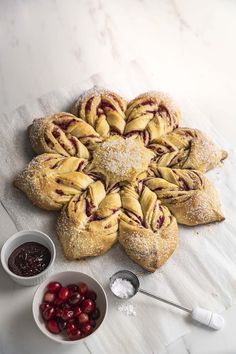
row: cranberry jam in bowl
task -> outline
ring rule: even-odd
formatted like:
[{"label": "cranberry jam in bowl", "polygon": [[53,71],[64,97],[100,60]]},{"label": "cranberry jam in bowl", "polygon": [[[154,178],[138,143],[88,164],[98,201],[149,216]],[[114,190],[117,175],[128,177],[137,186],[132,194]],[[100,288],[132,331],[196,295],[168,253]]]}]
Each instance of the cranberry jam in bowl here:
[{"label": "cranberry jam in bowl", "polygon": [[106,293],[100,283],[92,277],[84,273],[75,271],[67,271],[58,273],[52,275],[39,286],[35,293],[32,306],[33,316],[38,328],[49,338],[57,342],[65,344],[71,344],[80,342],[92,336],[101,326],[105,319],[107,311],[108,305]]},{"label": "cranberry jam in bowl", "polygon": [[1,259],[2,265],[7,274],[17,283],[24,286],[34,286],[39,284],[47,278],[52,269],[56,254],[54,243],[52,241],[49,236],[42,232],[37,230],[25,230],[16,233],[7,240],[3,246],[1,252]]}]

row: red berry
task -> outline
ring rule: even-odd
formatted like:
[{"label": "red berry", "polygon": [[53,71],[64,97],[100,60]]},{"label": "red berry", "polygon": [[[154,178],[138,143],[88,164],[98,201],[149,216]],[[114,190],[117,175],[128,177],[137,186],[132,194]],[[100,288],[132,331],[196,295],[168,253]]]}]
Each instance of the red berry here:
[{"label": "red berry", "polygon": [[77,292],[76,292],[72,294],[69,299],[68,302],[71,306],[75,306],[79,304],[81,301],[81,295]]},{"label": "red berry", "polygon": [[57,307],[56,309],[55,307],[55,317],[57,317],[61,318],[62,316],[63,310],[61,308]]},{"label": "red berry", "polygon": [[86,299],[82,302],[81,307],[82,311],[88,314],[92,313],[95,307],[95,306],[94,302],[90,299]]},{"label": "red berry", "polygon": [[74,314],[73,310],[68,309],[64,309],[62,312],[61,318],[65,321],[67,321],[72,318],[73,318]]},{"label": "red berry", "polygon": [[47,324],[47,329],[52,333],[56,334],[60,333],[60,329],[57,322],[53,319],[52,319],[48,321]]},{"label": "red berry", "polygon": [[77,329],[77,328],[74,322],[70,323],[67,323],[66,328],[67,333],[68,335],[72,332]]},{"label": "red berry", "polygon": [[88,323],[89,323],[94,329],[96,325],[96,321],[92,319],[91,320],[90,319]]},{"label": "red berry", "polygon": [[63,319],[57,319],[58,326],[61,331],[62,331],[66,328],[67,324],[67,322],[62,320]]},{"label": "red berry", "polygon": [[45,309],[50,307],[49,303],[44,303],[40,304],[40,308],[41,314]]},{"label": "red berry", "polygon": [[68,288],[66,287],[61,287],[60,291],[59,289],[59,295],[58,293],[59,298],[65,301],[66,300],[67,300],[70,294],[70,292]]},{"label": "red berry", "polygon": [[71,293],[76,292],[78,292],[78,287],[79,289],[78,285],[74,284],[71,284],[67,286],[68,288],[71,292]]},{"label": "red berry", "polygon": [[47,321],[51,319],[55,316],[55,308],[50,306],[50,307],[45,309],[42,314],[42,315],[44,319],[45,320]]},{"label": "red berry", "polygon": [[93,312],[92,312],[90,316],[92,318],[90,319],[97,320],[100,316],[100,310],[97,308],[95,308]]},{"label": "red berry", "polygon": [[81,338],[82,336],[82,331],[81,333],[80,329],[76,329],[72,331],[68,334],[69,339],[72,340],[77,340]]},{"label": "red berry", "polygon": [[84,324],[88,322],[89,320],[89,318],[87,314],[86,313],[82,313],[78,316],[79,322],[80,324]]},{"label": "red berry", "polygon": [[47,287],[48,287],[48,290],[52,293],[58,293],[61,287],[62,287],[60,283],[58,282],[52,282],[50,283],[49,283]]},{"label": "red berry", "polygon": [[63,309],[70,309],[71,308],[70,305],[65,302],[63,302],[60,307]]},{"label": "red berry", "polygon": [[81,300],[80,303],[81,303],[85,300],[85,296],[81,296]]},{"label": "red berry", "polygon": [[56,297],[54,293],[48,292],[47,291],[44,295],[44,301],[50,303],[54,302],[55,298]]},{"label": "red berry", "polygon": [[54,301],[54,305],[58,306],[62,304],[63,304],[63,300],[59,298],[56,298]]},{"label": "red berry", "polygon": [[85,336],[86,334],[86,336],[92,333],[93,329],[93,327],[88,323],[84,325],[81,327],[81,329]]},{"label": "red berry", "polygon": [[78,290],[81,295],[85,295],[88,289],[88,286],[84,283],[80,283],[79,285],[79,289]]},{"label": "red berry", "polygon": [[94,301],[96,300],[97,296],[97,295],[94,291],[89,289],[86,293],[86,298],[90,299]]},{"label": "red berry", "polygon": [[79,316],[82,312],[81,308],[79,307],[75,307],[74,310],[74,317],[78,318]]}]

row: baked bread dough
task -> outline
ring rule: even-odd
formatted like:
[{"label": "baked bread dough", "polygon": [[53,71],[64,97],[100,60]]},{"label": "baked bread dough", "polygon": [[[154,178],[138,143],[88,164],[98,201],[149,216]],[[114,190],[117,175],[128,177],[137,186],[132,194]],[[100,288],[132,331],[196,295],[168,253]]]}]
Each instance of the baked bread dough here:
[{"label": "baked bread dough", "polygon": [[134,182],[142,172],[148,169],[150,162],[155,156],[153,152],[142,144],[139,139],[129,138],[125,138],[113,135],[97,146],[97,147],[93,152],[93,160],[89,169],[90,171],[94,171],[100,173],[106,181],[107,185],[112,185],[121,182]]},{"label": "baked bread dough", "polygon": [[220,209],[220,204],[217,193],[213,185],[200,171],[192,170],[171,169],[164,167],[158,167],[153,169],[155,177],[151,177],[143,183],[153,191],[154,191],[158,198],[171,212],[176,218],[178,223],[191,226],[196,225],[209,223],[224,220],[224,217]]},{"label": "baked bread dough", "polygon": [[121,206],[120,194],[114,190],[108,193],[106,191],[104,185],[101,181],[96,181],[88,186],[88,189],[80,195],[77,195],[71,199],[62,211],[57,223],[57,230],[65,255],[69,259],[79,259],[91,256],[96,256],[104,254],[117,240],[118,230],[118,223]]},{"label": "baked bread dough", "polygon": [[117,134],[121,135],[124,131],[126,118],[125,111],[126,111],[127,103],[122,97],[115,93],[95,86],[93,89],[87,91],[76,100],[72,108],[72,113],[76,116],[81,118],[94,128],[99,135],[104,138],[108,137],[112,134]]},{"label": "baked bread dough", "polygon": [[161,204],[154,192],[145,186],[143,185],[141,189],[130,185],[121,190],[122,209],[119,233],[119,241],[130,258],[147,270],[153,272],[163,264],[164,264],[174,251],[178,242],[178,230],[176,220],[171,214],[167,208]]},{"label": "baked bread dough", "polygon": [[51,154],[45,153],[34,158],[29,164],[15,179],[15,186],[22,190],[33,203],[41,208],[49,210],[60,210],[64,204],[68,203],[73,196],[79,194],[89,186],[94,181],[93,178],[83,172],[84,167],[87,163],[87,160],[81,158],[71,157],[66,157],[56,154]]},{"label": "baked bread dough", "polygon": [[178,128],[168,134],[163,136],[154,143],[147,146],[154,151],[156,155],[155,161],[158,166],[165,167],[187,169],[196,169],[205,172],[215,167],[227,157],[227,152],[217,147],[207,136],[197,129],[183,128]]},{"label": "baked bread dough", "polygon": [[199,130],[187,128],[179,128],[181,114],[171,98],[159,92],[151,92],[140,95],[128,103],[116,93],[96,87],[86,92],[77,99],[72,108],[72,113],[60,112],[47,117],[34,120],[29,129],[30,141],[35,152],[40,155],[33,159],[25,169],[15,178],[15,185],[24,192],[33,203],[42,208],[50,210],[61,210],[57,224],[57,231],[65,256],[69,259],[77,259],[104,254],[118,240],[129,257],[145,269],[152,272],[165,263],[174,251],[178,243],[178,235],[177,222],[186,225],[196,225],[224,220],[216,190],[202,173],[214,167],[227,156],[226,152],[218,148]]},{"label": "baked bread dough", "polygon": [[89,124],[69,113],[62,112],[43,118],[35,119],[29,129],[29,136],[32,147],[37,154],[41,154],[46,152],[51,153],[57,153],[66,156],[75,156],[88,159],[90,155],[89,151],[96,147],[96,144],[102,141],[101,137],[96,132]]},{"label": "baked bread dough", "polygon": [[128,103],[126,114],[126,124],[124,134],[128,136],[139,134],[142,138],[145,145],[148,145],[155,142],[160,137],[172,131],[179,126],[181,119],[181,113],[173,101],[170,97],[160,92],[147,92],[135,98],[135,99]]}]

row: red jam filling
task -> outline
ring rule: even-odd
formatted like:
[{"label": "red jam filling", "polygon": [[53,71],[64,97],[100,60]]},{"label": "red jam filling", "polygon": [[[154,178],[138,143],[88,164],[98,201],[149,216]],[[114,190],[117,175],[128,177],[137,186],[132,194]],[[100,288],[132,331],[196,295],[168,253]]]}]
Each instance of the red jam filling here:
[{"label": "red jam filling", "polygon": [[49,250],[43,245],[36,242],[26,242],[15,249],[11,254],[8,260],[8,265],[10,270],[17,275],[27,277],[33,276],[38,274],[45,270],[49,264],[51,259],[51,254]]}]

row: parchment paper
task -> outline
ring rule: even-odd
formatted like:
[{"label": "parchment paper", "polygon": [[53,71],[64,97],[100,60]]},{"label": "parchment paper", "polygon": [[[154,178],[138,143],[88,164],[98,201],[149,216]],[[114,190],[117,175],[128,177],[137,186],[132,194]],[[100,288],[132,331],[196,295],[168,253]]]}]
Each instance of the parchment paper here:
[{"label": "parchment paper", "polygon": [[[129,269],[140,275],[141,287],[189,307],[197,305],[221,312],[236,302],[236,220],[235,216],[236,204],[236,189],[235,176],[236,158],[234,152],[228,148],[229,158],[219,167],[207,174],[209,179],[214,182],[219,192],[222,203],[222,208],[226,218],[225,222],[196,227],[179,227],[180,235],[180,243],[174,254],[164,266],[153,274],[145,272],[131,261],[117,243],[105,256],[77,262],[69,262],[64,259],[55,232],[55,224],[58,213],[44,211],[32,205],[22,192],[13,187],[12,182],[15,176],[34,156],[28,139],[27,128],[34,118],[43,116],[59,111],[66,111],[76,97],[95,83],[103,85],[116,91],[129,100],[142,91],[156,88],[155,83],[143,82],[137,86],[125,73],[117,78],[104,83],[99,75],[68,90],[64,89],[47,94],[34,101],[20,107],[11,114],[2,116],[1,121],[0,141],[1,147],[1,201],[7,213],[18,230],[25,229],[39,229],[50,235],[57,246],[57,258],[54,271],[71,270],[78,270],[90,274],[99,280],[106,288],[109,300],[109,312],[107,320],[100,334],[88,340],[88,346],[96,353],[108,353],[113,342],[115,353],[141,353],[158,352],[165,346],[190,330],[193,325],[182,312],[158,303],[140,294],[131,300],[137,313],[136,317],[126,316],[117,310],[117,301],[111,295],[107,286],[109,277],[114,272],[121,269]],[[184,98],[175,96],[182,110],[185,126],[199,128],[209,134],[213,140],[223,147],[227,147],[227,143],[215,130],[209,119],[201,114],[193,105]],[[1,244],[10,235],[2,237]]]}]

